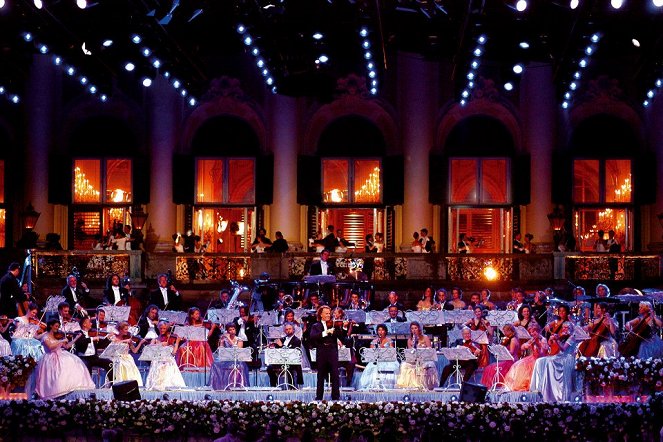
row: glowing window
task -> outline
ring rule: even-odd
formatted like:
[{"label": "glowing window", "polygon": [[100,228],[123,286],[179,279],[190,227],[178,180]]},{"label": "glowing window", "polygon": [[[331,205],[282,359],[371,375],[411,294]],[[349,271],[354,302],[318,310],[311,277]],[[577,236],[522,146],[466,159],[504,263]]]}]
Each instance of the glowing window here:
[{"label": "glowing window", "polygon": [[510,176],[509,165],[509,160],[504,158],[488,158],[484,159],[472,158],[455,158],[450,160],[450,187],[449,200],[450,204],[510,204],[510,191],[509,180]]},{"label": "glowing window", "polygon": [[352,204],[378,204],[382,202],[382,182],[381,161],[377,159],[357,159],[353,160],[345,159],[322,159],[323,202],[337,204],[347,203]]},{"label": "glowing window", "polygon": [[213,159],[196,159],[196,203],[219,204],[236,204],[250,205],[255,204],[255,160],[238,158],[217,158]]}]

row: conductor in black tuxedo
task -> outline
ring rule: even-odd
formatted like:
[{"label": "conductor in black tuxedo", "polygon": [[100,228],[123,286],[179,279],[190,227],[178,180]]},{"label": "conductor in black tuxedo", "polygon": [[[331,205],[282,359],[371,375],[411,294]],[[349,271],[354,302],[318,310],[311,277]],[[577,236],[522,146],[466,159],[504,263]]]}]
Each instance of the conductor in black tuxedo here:
[{"label": "conductor in black tuxedo", "polygon": [[[270,347],[281,349],[281,348],[294,349],[301,349],[301,340],[295,336],[295,328],[294,324],[287,322],[283,327],[284,337],[276,340]],[[270,386],[276,387],[278,382],[278,376],[281,371],[282,367],[281,365],[269,365],[267,369],[270,381]],[[295,374],[292,382],[294,385],[295,379],[300,388],[304,385],[301,365],[291,365],[288,371],[294,370]],[[285,382],[290,383],[290,378],[284,380]]]},{"label": "conductor in black tuxedo", "polygon": [[62,290],[61,294],[69,305],[72,311],[76,310],[83,316],[87,315],[86,307],[84,306],[91,304],[90,290],[84,282],[78,283],[77,277],[73,274],[67,275],[67,284]]},{"label": "conductor in black tuxedo", "polygon": [[329,249],[324,249],[320,254],[320,260],[312,263],[309,271],[310,275],[335,275],[335,271],[334,267],[330,261],[329,263],[329,258],[331,253]]},{"label": "conductor in black tuxedo", "polygon": [[181,296],[175,287],[172,283],[169,286],[168,276],[165,274],[159,274],[157,279],[159,288],[150,292],[149,304],[158,306],[159,310],[174,310],[178,311],[182,309],[182,301]]},{"label": "conductor in black tuxedo", "polygon": [[335,327],[331,319],[331,308],[327,306],[323,306],[318,309],[317,316],[318,322],[314,323],[311,330],[310,338],[312,346],[316,348],[317,370],[317,377],[316,400],[322,400],[324,393],[324,383],[329,375],[331,379],[332,393],[332,400],[339,400],[340,396],[338,350],[338,341],[344,339],[346,333],[341,326]]},{"label": "conductor in black tuxedo", "polygon": [[120,286],[120,278],[118,274],[113,274],[109,277],[106,288],[103,291],[103,304],[114,306],[119,305],[127,305],[129,297],[129,291],[124,287]]}]

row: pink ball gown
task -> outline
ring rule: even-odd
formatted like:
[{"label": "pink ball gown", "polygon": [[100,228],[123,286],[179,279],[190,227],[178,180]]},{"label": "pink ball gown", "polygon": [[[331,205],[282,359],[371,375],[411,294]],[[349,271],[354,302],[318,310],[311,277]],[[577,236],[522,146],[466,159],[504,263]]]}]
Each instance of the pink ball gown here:
[{"label": "pink ball gown", "polygon": [[[49,335],[45,335],[43,342],[45,354],[39,362],[36,369],[36,385],[35,392],[43,399],[50,399],[65,395],[75,390],[84,389],[94,389],[95,386],[85,365],[78,357],[58,345],[56,340]],[[48,347],[55,347],[53,350]]]}]

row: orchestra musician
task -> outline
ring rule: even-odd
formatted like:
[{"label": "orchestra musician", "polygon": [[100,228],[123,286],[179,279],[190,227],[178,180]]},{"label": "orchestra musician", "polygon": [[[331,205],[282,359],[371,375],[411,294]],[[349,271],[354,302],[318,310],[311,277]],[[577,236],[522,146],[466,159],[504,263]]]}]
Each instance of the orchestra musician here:
[{"label": "orchestra musician", "polygon": [[434,304],[433,297],[433,289],[430,287],[426,287],[422,297],[417,303],[416,308],[419,311],[425,311],[433,309]]},{"label": "orchestra musician", "polygon": [[533,317],[541,327],[545,327],[548,322],[548,306],[546,303],[546,296],[545,292],[541,291],[537,291],[534,295],[534,301],[531,307],[531,312]]},{"label": "orchestra musician", "polygon": [[492,302],[490,300],[491,295],[491,291],[487,288],[485,288],[480,291],[481,304],[489,310],[494,310],[496,309],[496,305]]},{"label": "orchestra musician", "polygon": [[323,306],[318,309],[316,314],[318,322],[314,323],[311,328],[310,339],[313,345],[316,349],[317,365],[317,377],[316,400],[322,400],[324,392],[324,383],[328,376],[330,376],[332,389],[331,396],[333,400],[340,400],[340,391],[338,365],[338,339],[342,339],[348,334],[340,327],[336,327],[332,320],[331,308],[327,306]]},{"label": "orchestra musician", "polygon": [[519,308],[517,315],[518,315],[518,320],[514,324],[516,327],[521,326],[527,329],[532,322],[531,309],[528,305],[524,305]]},{"label": "orchestra musician", "polygon": [[[274,343],[270,344],[270,348],[279,348],[301,349],[301,341],[295,334],[295,325],[287,321],[283,326],[284,337],[277,339]],[[270,381],[270,386],[276,387],[278,382],[278,375],[281,370],[281,365],[269,365],[267,369]],[[292,378],[294,383],[296,382],[299,387],[303,387],[304,382],[301,364],[289,366],[291,370],[294,370],[295,374]]]},{"label": "orchestra musician", "polygon": [[19,285],[18,276],[21,271],[21,265],[17,262],[13,262],[9,265],[7,273],[0,279],[0,314],[4,314],[9,318],[14,318],[18,316],[18,304],[22,305],[26,298],[24,293]]},{"label": "orchestra musician", "polygon": [[396,322],[406,322],[406,318],[402,315],[399,315],[400,312],[398,308],[394,305],[395,306],[390,306],[388,309],[388,314],[389,316],[385,322],[395,323]]},{"label": "orchestra musician", "polygon": [[115,325],[106,321],[106,311],[102,308],[98,308],[96,316],[93,319],[93,327],[102,332],[106,332],[112,334],[116,334],[118,333],[117,329]]},{"label": "orchestra musician", "polygon": [[182,297],[172,282],[170,282],[167,274],[159,274],[157,278],[158,288],[150,292],[149,304],[155,305],[161,310],[172,310],[176,311],[181,310],[182,302]]},{"label": "orchestra musician", "polygon": [[473,292],[470,297],[470,301],[467,307],[468,310],[474,310],[475,306],[479,305],[480,303],[480,293],[478,292]]},{"label": "orchestra musician", "polygon": [[128,290],[120,285],[121,281],[120,276],[114,272],[108,279],[106,288],[103,291],[103,304],[115,306],[121,306],[128,305],[129,295]]},{"label": "orchestra musician", "polygon": [[[128,352],[119,356],[115,362],[113,369],[113,381],[117,382],[119,381],[136,380],[139,386],[143,386],[142,377],[133,358]],[[146,339],[139,336],[133,336],[129,331],[130,326],[128,322],[124,321],[119,323],[117,327],[118,331],[117,335],[111,334],[109,338],[113,344],[127,344],[129,349],[132,353],[136,354],[147,341]]]},{"label": "orchestra musician", "polygon": [[554,355],[538,358],[535,363],[531,378],[530,391],[537,391],[541,393],[544,401],[551,402],[571,401],[574,389],[575,371],[575,355],[577,347],[576,342],[572,337],[574,325],[570,322],[565,322],[562,327],[559,334],[551,335],[549,342],[553,339],[555,346],[559,347],[559,351]]},{"label": "orchestra musician", "polygon": [[3,334],[8,332],[12,323],[11,319],[4,315],[0,315],[0,357],[8,356],[12,355],[11,344],[4,338]]},{"label": "orchestra musician", "polygon": [[[386,387],[393,388],[395,385],[401,367],[397,361],[392,362],[373,362],[368,364],[364,370],[359,381],[358,389],[366,389],[378,387],[382,384]],[[376,328],[377,337],[370,342],[370,348],[378,349],[379,348],[393,348],[395,344],[393,340],[388,335],[388,330],[386,324],[379,324]],[[380,378],[378,382],[378,375]]]},{"label": "orchestra musician", "polygon": [[[431,391],[438,384],[438,372],[435,363],[431,361],[425,361],[418,366],[405,360],[401,365],[399,374],[396,383],[396,388],[407,388],[411,387],[418,388],[423,387]],[[410,338],[408,339],[407,348],[414,352],[420,348],[433,348],[429,337],[425,335],[419,322],[413,321],[410,325]]]},{"label": "orchestra musician", "polygon": [[386,306],[385,305],[385,310],[388,310],[390,307],[394,306],[400,311],[404,311],[404,305],[399,300],[398,294],[394,291],[390,291],[388,295],[388,302]]},{"label": "orchestra musician", "polygon": [[345,333],[344,339],[338,339],[338,344],[339,348],[346,347],[350,348],[351,360],[349,361],[339,361],[339,367],[344,368],[346,375],[346,388],[351,385],[354,374],[356,363],[356,355],[353,347],[352,346],[352,340],[350,337],[353,332],[353,328],[356,324],[352,321],[348,320],[343,309],[337,306],[332,313],[332,319],[335,327],[341,326]]},{"label": "orchestra musician", "polygon": [[453,306],[447,307],[446,303],[448,296],[446,289],[440,288],[435,292],[435,297],[434,304],[432,310],[440,310],[453,309]]},{"label": "orchestra musician", "polygon": [[453,287],[451,291],[451,300],[447,303],[455,310],[461,310],[466,308],[466,303],[462,300],[462,296],[463,292],[459,287]]},{"label": "orchestra musician", "polygon": [[84,317],[79,320],[80,330],[74,334],[75,342],[75,348],[77,356],[82,360],[91,374],[92,367],[99,367],[109,372],[112,367],[112,360],[101,358],[97,355],[97,346],[100,341],[107,339],[107,334],[101,333],[97,330],[92,331],[92,320],[88,317]]},{"label": "orchestra musician", "polygon": [[239,316],[234,318],[233,322],[236,326],[237,336],[245,343],[244,347],[250,347],[255,348],[256,344],[256,338],[259,334],[259,330],[256,321],[256,316],[249,314],[249,307],[241,306],[238,311]]},{"label": "orchestra musician", "polygon": [[[213,363],[213,353],[207,340],[201,341],[193,341],[189,340],[186,344],[180,347],[177,352],[177,360],[179,366],[211,367]],[[188,309],[185,325],[193,327],[203,327],[212,332],[217,328],[217,324],[203,321],[200,309],[196,307],[192,307]]]},{"label": "orchestra musician", "polygon": [[[474,318],[471,319],[464,325],[472,331],[484,331],[489,341],[492,341],[493,333],[493,328],[486,318],[487,312],[480,304],[474,307]],[[478,360],[478,367],[486,367],[489,363],[489,359],[488,344],[479,344],[481,351],[481,356]]]},{"label": "orchestra musician", "polygon": [[175,359],[176,354],[181,341],[180,337],[172,335],[170,331],[171,327],[169,323],[165,321],[160,321],[157,327],[159,331],[159,336],[151,340],[150,345],[159,345],[171,348],[170,357],[165,359],[152,361],[146,379],[146,388],[149,390],[163,390],[170,388],[185,387],[186,385]]},{"label": "orchestra musician", "polygon": [[56,319],[52,319],[47,322],[46,333],[43,338],[43,343],[45,354],[38,363],[36,370],[36,384],[35,391],[40,398],[47,399],[57,398],[78,389],[94,389],[95,386],[85,365],[79,358],[68,351],[75,343],[60,336],[60,322]]},{"label": "orchestra musician", "polygon": [[639,303],[639,316],[625,324],[625,329],[628,333],[619,347],[622,356],[636,356],[641,359],[654,358],[663,358],[663,342],[659,336],[659,332],[663,325],[663,321],[655,313],[650,302],[645,301]]},{"label": "orchestra musician", "polygon": [[219,300],[213,304],[211,308],[216,309],[227,309],[229,305],[230,299],[230,293],[228,289],[222,289],[219,294]]},{"label": "orchestra musician", "polygon": [[569,307],[564,304],[557,307],[558,313],[558,317],[553,321],[545,326],[543,330],[543,335],[549,337],[549,354],[552,355],[558,354],[560,350],[558,335],[559,337],[565,324],[569,323]]},{"label": "orchestra musician", "polygon": [[141,317],[138,322],[138,326],[139,330],[138,334],[142,337],[149,340],[154,339],[158,336],[158,331],[157,326],[159,322],[159,308],[155,305],[151,304],[145,309],[144,313]]},{"label": "orchestra musician", "polygon": [[532,338],[520,346],[523,353],[529,353],[529,355],[515,362],[506,374],[504,382],[507,388],[512,391],[528,391],[530,388],[530,383],[535,363],[537,359],[547,355],[548,351],[548,344],[546,338],[540,335],[541,329],[537,322],[532,322],[529,327],[528,331]]},{"label": "orchestra musician", "polygon": [[[210,384],[214,390],[223,390],[235,386],[248,386],[249,382],[248,366],[246,362],[238,361],[236,366],[234,361],[215,361],[212,367]],[[226,331],[221,337],[219,343],[219,348],[244,348],[244,343],[237,334],[237,327],[235,323],[231,322],[225,325]]]},{"label": "orchestra musician", "polygon": [[[29,303],[26,315],[17,317],[14,321],[16,325],[11,343],[11,349],[10,354],[28,356],[33,357],[37,362],[44,356],[44,348],[40,341],[44,336],[46,329],[45,325],[37,318],[38,312],[38,306],[33,303]],[[33,326],[25,329],[32,328],[33,330],[24,334],[22,326],[26,326],[30,324]],[[7,320],[6,326],[9,326],[9,320]]]},{"label": "orchestra musician", "polygon": [[594,304],[594,317],[592,321],[583,328],[589,335],[590,339],[579,344],[579,350],[582,355],[588,357],[598,357],[602,358],[618,356],[618,350],[615,338],[617,330],[617,324],[611,316],[607,309],[607,304],[603,302]]},{"label": "orchestra musician", "polygon": [[[515,327],[511,324],[507,324],[502,327],[502,331],[504,335],[500,343],[502,346],[506,347],[513,358],[513,360],[500,360],[499,364],[500,377],[503,381],[505,375],[509,370],[513,363],[519,359],[520,355],[520,343],[516,336],[516,332]],[[493,388],[493,383],[496,379],[495,375],[498,369],[498,363],[492,363],[484,368],[481,381],[482,384],[489,388]]]},{"label": "orchestra musician", "polygon": [[[463,382],[468,382],[478,367],[478,362],[481,358],[482,354],[481,346],[472,340],[471,329],[468,327],[463,327],[462,332],[462,339],[457,340],[449,347],[458,347],[460,346],[467,347],[473,355],[474,355],[478,358],[462,361],[457,362],[464,371],[463,378]],[[451,361],[448,365],[444,367],[439,384],[443,388],[447,380],[454,370],[455,368],[455,361]]]},{"label": "orchestra musician", "polygon": [[66,280],[66,285],[62,290],[61,294],[69,305],[71,309],[83,316],[87,316],[87,311],[84,306],[91,304],[90,290],[86,284],[81,281],[79,286],[77,275],[69,274]]},{"label": "orchestra musician", "polygon": [[324,249],[320,254],[320,259],[313,262],[311,265],[309,272],[310,275],[335,275],[335,269],[333,264],[329,260],[330,255],[331,253],[329,249]]},{"label": "orchestra musician", "polygon": [[350,296],[350,302],[344,308],[347,310],[364,310],[366,306],[362,304],[361,298],[360,297],[358,293],[353,291]]}]

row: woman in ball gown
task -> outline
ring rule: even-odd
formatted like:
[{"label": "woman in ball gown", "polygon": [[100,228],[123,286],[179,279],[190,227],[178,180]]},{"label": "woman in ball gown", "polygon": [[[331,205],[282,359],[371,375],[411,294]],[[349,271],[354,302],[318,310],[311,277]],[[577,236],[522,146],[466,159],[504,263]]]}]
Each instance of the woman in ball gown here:
[{"label": "woman in ball gown", "polygon": [[14,321],[16,326],[11,344],[11,352],[15,355],[32,356],[37,362],[44,356],[44,348],[40,340],[43,336],[46,329],[42,327],[38,317],[38,306],[34,303],[29,303],[28,308],[25,315],[17,317]]},{"label": "woman in ball gown", "polygon": [[[247,362],[237,361],[215,361],[211,370],[211,385],[214,390],[222,390],[233,387],[248,387],[249,383],[249,376]],[[220,340],[219,348],[243,348],[244,343],[237,335],[237,331],[235,323],[228,323],[226,326],[226,333],[223,334]]]},{"label": "woman in ball gown", "polygon": [[[366,362],[367,365],[362,374],[359,383],[359,389],[382,388],[393,388],[396,382],[399,373],[400,367],[397,361],[391,362]],[[377,333],[378,337],[371,342],[370,347],[374,349],[385,348],[394,348],[394,342],[387,336],[388,330],[385,324],[381,324],[377,326]]]},{"label": "woman in ball gown", "polygon": [[543,357],[538,359],[535,364],[531,379],[530,391],[537,391],[541,393],[544,401],[570,401],[575,387],[575,355],[577,348],[577,342],[572,338],[573,330],[573,326],[570,322],[566,322],[562,327],[559,334],[552,334],[549,339],[549,344],[555,343],[560,350],[554,355]]},{"label": "woman in ball gown", "polygon": [[[560,335],[564,327],[572,324],[569,320],[570,309],[567,305],[563,304],[558,306],[556,319],[545,326],[542,333],[544,336],[549,337],[555,335]],[[559,340],[549,341],[549,355],[554,355],[560,352],[561,348],[558,344]]]},{"label": "woman in ball gown", "polygon": [[520,356],[520,343],[515,334],[515,327],[510,324],[506,324],[502,329],[505,336],[500,343],[509,350],[509,352],[513,358],[513,360],[499,360],[499,378],[496,378],[496,373],[498,370],[498,363],[493,363],[485,367],[482,376],[481,383],[489,388],[492,388],[495,381],[503,383],[504,377],[514,363]]},{"label": "woman in ball gown", "polygon": [[43,399],[50,399],[59,397],[78,389],[94,389],[95,386],[85,365],[80,358],[67,351],[74,345],[74,341],[70,342],[60,332],[60,323],[56,318],[47,322],[46,332],[41,339],[46,353],[39,362],[36,368],[36,385],[35,392]]},{"label": "woman in ball gown", "polygon": [[[473,308],[474,318],[470,319],[465,325],[473,331],[484,331],[489,342],[491,342],[493,337],[493,329],[486,317],[488,310],[481,305],[477,305]],[[490,356],[488,349],[488,344],[480,344],[481,348],[481,355],[478,361],[478,367],[485,367],[489,364]]]},{"label": "woman in ball gown", "polygon": [[2,333],[5,333],[9,327],[12,320],[5,315],[0,315],[0,357],[12,355],[12,351],[10,343],[2,336]]},{"label": "woman in ball gown", "polygon": [[[211,367],[214,361],[213,357],[213,353],[206,339],[199,341],[188,341],[183,345],[179,347],[177,354],[177,359],[179,367]],[[188,311],[186,322],[187,326],[204,328],[209,328],[208,334],[212,333],[216,328],[217,324],[204,322],[202,318],[200,309],[196,307],[191,307]]]},{"label": "woman in ball gown", "polygon": [[[432,361],[421,362],[418,366],[404,360],[401,365],[401,370],[396,383],[396,388],[424,388],[431,390],[437,386],[439,382],[439,372],[438,374],[436,363]],[[408,340],[407,347],[408,351],[415,350],[418,348],[432,348],[430,338],[424,334],[420,325],[417,321],[413,321],[410,325],[411,336]]]},{"label": "woman in ball gown", "polygon": [[149,370],[146,381],[146,388],[152,390],[163,390],[167,388],[180,387],[186,387],[185,382],[179,369],[174,356],[180,343],[180,337],[174,337],[170,332],[170,324],[164,321],[158,323],[159,337],[151,341],[150,345],[157,345],[169,347],[171,350],[171,356],[165,359],[157,361],[152,361]]},{"label": "woman in ball gown", "polygon": [[663,328],[663,321],[655,313],[650,302],[639,302],[639,316],[625,324],[625,329],[629,332],[636,331],[640,331],[639,335],[644,339],[640,343],[637,356],[641,359],[654,358],[663,358],[663,342],[659,336],[660,329]]},{"label": "woman in ball gown", "polygon": [[531,309],[529,305],[522,305],[518,311],[518,320],[514,324],[516,327],[521,326],[528,330],[531,321],[532,323]]},{"label": "woman in ball gown", "polygon": [[424,292],[421,300],[417,303],[416,308],[419,311],[423,311],[430,310],[434,307],[433,294],[433,290],[431,287],[427,287]]},{"label": "woman in ball gown", "polygon": [[143,382],[141,374],[137,367],[133,356],[129,353],[129,349],[132,353],[136,354],[147,341],[137,336],[133,336],[129,331],[130,324],[125,321],[119,323],[117,327],[118,331],[118,335],[110,335],[110,339],[113,344],[127,344],[127,352],[116,356],[113,360],[113,382],[132,380],[136,380],[139,386],[143,387]]},{"label": "woman in ball gown", "polygon": [[522,351],[530,352],[529,355],[515,362],[506,374],[504,383],[509,391],[528,391],[529,389],[533,370],[537,359],[546,355],[548,351],[548,344],[546,339],[540,335],[541,329],[537,322],[532,322],[527,330],[532,338],[521,346]]}]

